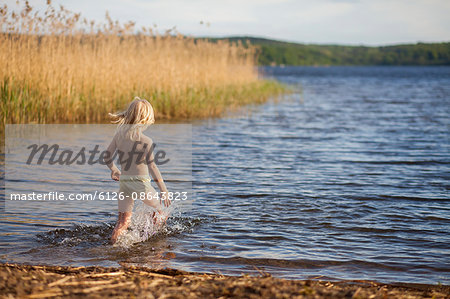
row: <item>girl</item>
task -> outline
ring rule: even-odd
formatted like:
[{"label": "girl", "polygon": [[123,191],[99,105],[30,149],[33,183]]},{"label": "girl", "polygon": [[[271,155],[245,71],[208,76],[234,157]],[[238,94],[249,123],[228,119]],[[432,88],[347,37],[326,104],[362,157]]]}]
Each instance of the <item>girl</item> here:
[{"label": "girl", "polygon": [[[148,126],[154,123],[154,112],[152,106],[147,100],[136,97],[129,105],[126,111],[115,114],[108,114],[112,117],[112,122],[118,124],[116,133],[106,151],[105,162],[111,171],[111,179],[119,181],[120,185],[118,200],[118,219],[111,237],[111,243],[114,244],[117,240],[120,234],[127,229],[131,220],[134,199],[143,199],[144,203],[154,208],[160,216],[153,212],[153,223],[156,224],[156,220],[162,218],[163,206],[167,207],[171,204],[169,200],[160,200],[155,189],[151,185],[150,173],[157,184],[162,194],[169,194],[159,170],[154,161],[153,150],[154,147],[151,139],[142,133]],[[121,172],[116,166],[113,161],[114,154],[118,154],[121,167]]]}]

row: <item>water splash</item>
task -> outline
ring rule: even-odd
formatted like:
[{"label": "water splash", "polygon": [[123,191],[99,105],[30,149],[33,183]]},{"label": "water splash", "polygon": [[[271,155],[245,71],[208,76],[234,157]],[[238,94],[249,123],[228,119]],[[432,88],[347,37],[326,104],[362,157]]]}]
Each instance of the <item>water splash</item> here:
[{"label": "water splash", "polygon": [[[189,233],[193,232],[194,228],[204,222],[210,222],[216,219],[213,217],[204,218],[183,216],[182,210],[182,206],[175,203],[168,208],[164,210],[162,215],[157,216],[156,226],[153,221],[152,214],[153,210],[138,200],[135,205],[135,210],[133,214],[130,227],[125,233],[121,235],[116,243],[113,247],[120,250],[125,250],[132,247],[137,243],[141,243],[146,241],[151,242],[155,240],[184,233]],[[68,228],[59,228],[45,232],[36,235],[38,242],[55,247],[73,247],[90,248],[101,247],[103,251],[105,246],[110,247],[109,240],[114,227],[114,223],[103,223],[75,224]],[[168,216],[170,216],[167,220],[164,225],[164,220]]]},{"label": "water splash", "polygon": [[103,223],[99,225],[78,224],[74,224],[71,228],[61,228],[42,233],[37,234],[37,241],[45,244],[57,246],[61,246],[72,247],[80,245],[81,243],[100,244],[107,242],[113,229],[113,224]]},{"label": "water splash", "polygon": [[165,232],[166,222],[170,215],[176,211],[178,206],[174,203],[168,207],[163,209],[162,213],[158,213],[154,208],[144,204],[142,201],[136,201],[134,207],[131,223],[127,231],[121,234],[114,246],[119,247],[129,247],[136,243],[144,242],[156,235]]}]

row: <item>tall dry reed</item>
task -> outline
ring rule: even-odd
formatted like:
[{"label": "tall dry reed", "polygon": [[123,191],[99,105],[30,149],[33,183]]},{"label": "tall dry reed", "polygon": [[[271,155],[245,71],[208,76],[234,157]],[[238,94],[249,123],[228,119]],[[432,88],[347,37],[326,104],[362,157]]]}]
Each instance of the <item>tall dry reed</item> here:
[{"label": "tall dry reed", "polygon": [[37,13],[26,1],[19,12],[11,11],[5,4],[0,10],[0,85],[2,123],[100,122],[104,121],[108,112],[122,109],[135,95],[149,99],[155,107],[157,118],[186,118],[218,115],[230,107],[263,100],[280,89],[276,84],[260,80],[256,68],[255,48],[221,41],[215,43],[205,40],[186,37],[171,31],[160,34],[152,28],[144,27],[137,31],[133,22],[123,24],[112,20],[106,13],[106,22],[100,24],[86,19],[61,7],[56,9],[47,0],[47,9]]}]

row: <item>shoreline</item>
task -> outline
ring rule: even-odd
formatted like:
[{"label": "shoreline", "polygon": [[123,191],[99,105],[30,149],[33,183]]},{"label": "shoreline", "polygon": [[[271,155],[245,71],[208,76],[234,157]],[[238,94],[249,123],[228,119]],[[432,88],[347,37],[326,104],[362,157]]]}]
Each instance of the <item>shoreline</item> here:
[{"label": "shoreline", "polygon": [[65,297],[83,297],[87,295],[91,297],[100,298],[105,296],[120,297],[175,298],[216,298],[220,297],[237,298],[258,298],[262,297],[279,298],[424,298],[450,298],[450,286],[412,283],[385,283],[363,280],[325,281],[319,280],[292,280],[273,277],[263,271],[260,276],[231,276],[216,274],[189,272],[173,269],[165,269],[157,270],[144,267],[129,266],[125,267],[100,267],[96,266],[82,267],[25,265],[18,264],[0,263],[0,296],[7,298],[23,297],[32,298]]}]

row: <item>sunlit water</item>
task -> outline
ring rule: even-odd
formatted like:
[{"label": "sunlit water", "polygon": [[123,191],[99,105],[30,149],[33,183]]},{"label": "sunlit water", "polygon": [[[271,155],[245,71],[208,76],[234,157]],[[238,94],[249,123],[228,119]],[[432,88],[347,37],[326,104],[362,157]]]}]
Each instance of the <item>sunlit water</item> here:
[{"label": "sunlit water", "polygon": [[[259,273],[257,269],[266,271],[276,276],[291,278],[369,279],[390,282],[450,283],[450,201],[449,190],[450,156],[449,151],[450,67],[289,67],[263,69],[266,73],[303,91],[218,119],[193,122],[192,169],[194,194],[192,204],[178,207],[164,228],[154,231],[144,213],[135,215],[138,224],[117,247],[109,245],[108,241],[116,216],[116,207],[113,203],[99,202],[86,205],[55,203],[50,206],[17,205],[0,212],[0,261],[34,264],[115,266],[132,264],[153,267],[173,267],[185,270],[228,274]],[[95,173],[80,173],[77,177],[64,183],[49,180],[47,188],[54,189],[56,184],[69,190],[117,189],[117,184],[111,181],[106,168]],[[33,174],[26,173],[20,181],[5,183],[34,186]],[[176,171],[168,173],[169,178],[176,179]],[[22,166],[15,164],[15,171],[20,171]],[[67,135],[80,133],[68,131]]]}]

